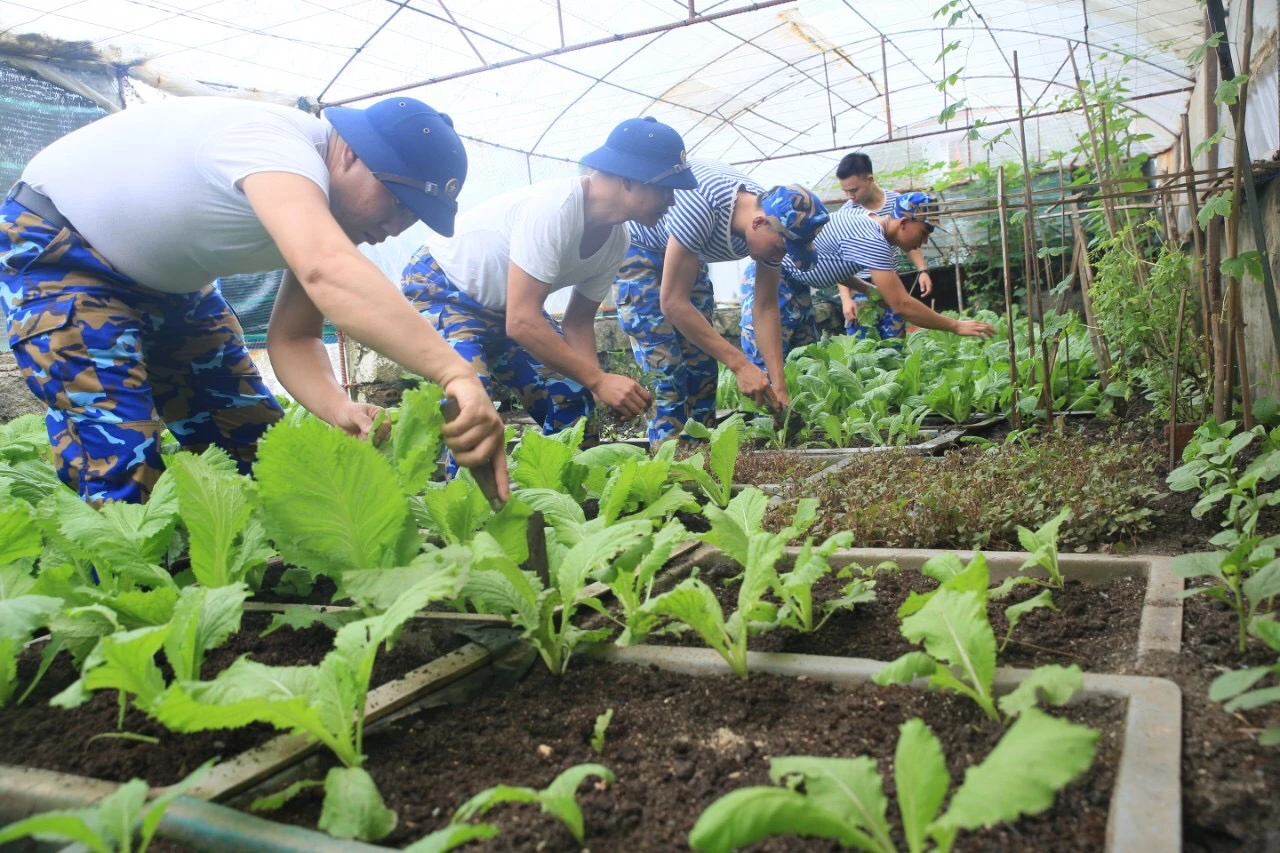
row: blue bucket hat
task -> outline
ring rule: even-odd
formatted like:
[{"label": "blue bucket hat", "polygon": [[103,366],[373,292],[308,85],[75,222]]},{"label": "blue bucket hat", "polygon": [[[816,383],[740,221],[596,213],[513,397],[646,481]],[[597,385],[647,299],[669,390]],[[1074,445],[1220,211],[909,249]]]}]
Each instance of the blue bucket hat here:
[{"label": "blue bucket hat", "polygon": [[581,161],[582,165],[612,175],[663,188],[688,190],[696,188],[697,181],[687,162],[683,139],[677,131],[651,117],[627,119],[614,128],[604,145],[583,157]]},{"label": "blue bucket hat", "polygon": [[933,228],[945,231],[932,217],[936,216],[937,211],[935,198],[926,192],[918,191],[912,191],[898,196],[895,202],[894,211],[894,218],[916,219],[924,222]]},{"label": "blue bucket hat", "polygon": [[467,154],[449,116],[413,98],[393,97],[364,108],[329,107],[324,112],[324,116],[372,173],[428,226],[443,236],[452,236],[457,208],[457,197],[467,174]]},{"label": "blue bucket hat", "polygon": [[808,270],[816,260],[817,255],[812,246],[813,241],[830,217],[826,209],[817,195],[810,190],[798,184],[773,187],[761,200],[762,209],[775,229],[784,235],[787,253],[799,269]]}]

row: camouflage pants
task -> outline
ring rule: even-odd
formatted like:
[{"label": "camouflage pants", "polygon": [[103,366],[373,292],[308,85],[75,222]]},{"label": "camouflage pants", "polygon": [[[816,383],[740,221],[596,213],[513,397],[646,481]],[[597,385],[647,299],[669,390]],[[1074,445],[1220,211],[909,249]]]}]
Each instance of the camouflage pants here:
[{"label": "camouflage pants", "polygon": [[[660,295],[663,255],[632,245],[615,280],[615,296],[621,328],[630,338],[636,362],[644,371],[659,374],[654,384],[655,412],[647,425],[650,444],[656,444],[680,433],[688,419],[695,419],[709,426],[714,425],[718,368],[716,360],[683,336],[661,312]],[[692,290],[692,303],[711,323],[714,306],[714,296],[707,266],[702,264]]]},{"label": "camouflage pants", "polygon": [[[784,275],[780,278],[778,291],[783,357],[793,350],[816,342],[819,337],[811,290],[807,285],[789,282]],[[766,370],[765,364],[756,344],[752,314],[754,305],[756,264],[752,260],[745,268],[739,285],[741,344],[742,351],[762,370]]]},{"label": "camouflage pants", "polygon": [[228,450],[247,474],[256,453],[256,443],[267,427],[281,417],[281,408],[264,383],[247,352],[240,323],[214,284],[195,293],[171,294],[146,289],[117,271],[73,230],[60,228],[9,199],[0,210],[0,308],[7,322],[7,341],[30,390],[47,406],[46,423],[60,478],[88,501],[145,501],[163,468],[159,447],[162,428],[167,425],[180,444],[199,452],[213,443]]},{"label": "camouflage pants", "polygon": [[[403,273],[402,288],[406,297],[420,314],[429,320],[457,353],[473,367],[492,398],[494,380],[516,393],[529,416],[542,425],[544,434],[551,434],[567,428],[592,411],[595,403],[589,392],[578,382],[553,372],[507,335],[505,314],[488,308],[460,290],[451,282],[425,248],[414,255]],[[544,316],[558,332],[559,326],[544,311]]]},{"label": "camouflage pants", "polygon": [[[886,342],[889,347],[901,348],[901,341],[896,339],[905,338],[906,321],[903,316],[884,304],[881,308],[881,314],[876,323],[876,330],[882,342]],[[866,338],[868,327],[858,322],[846,323],[846,334],[860,338]],[[860,304],[865,304],[868,298],[865,294],[854,292],[853,297],[854,301]]]}]

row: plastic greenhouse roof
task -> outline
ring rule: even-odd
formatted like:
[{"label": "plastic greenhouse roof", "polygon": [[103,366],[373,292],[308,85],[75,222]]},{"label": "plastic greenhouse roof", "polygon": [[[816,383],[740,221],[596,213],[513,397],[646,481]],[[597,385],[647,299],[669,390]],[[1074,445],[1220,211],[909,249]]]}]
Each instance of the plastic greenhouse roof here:
[{"label": "plastic greenhouse roof", "polygon": [[[682,131],[691,155],[739,164],[764,184],[791,180],[829,188],[839,152],[863,148],[881,173],[916,162],[1017,159],[1016,135],[989,148],[982,143],[1018,117],[1013,65],[1016,50],[1027,112],[1028,149],[1033,160],[1070,148],[1084,118],[1056,111],[1059,99],[1075,92],[1071,51],[1085,76],[1125,79],[1151,153],[1169,148],[1193,83],[1186,56],[1203,41],[1203,11],[1195,0],[958,0],[908,0],[871,3],[858,0],[524,0],[79,0],[0,0],[0,26],[9,38],[29,33],[86,42],[112,60],[143,63],[152,80],[185,79],[330,103],[400,88],[450,113],[464,137],[521,154],[525,165],[508,176],[517,183],[566,170],[623,118],[648,113]],[[978,120],[994,124],[971,138],[965,127]],[[950,106],[955,114],[943,125],[938,118]],[[710,20],[688,23],[691,12]]]}]

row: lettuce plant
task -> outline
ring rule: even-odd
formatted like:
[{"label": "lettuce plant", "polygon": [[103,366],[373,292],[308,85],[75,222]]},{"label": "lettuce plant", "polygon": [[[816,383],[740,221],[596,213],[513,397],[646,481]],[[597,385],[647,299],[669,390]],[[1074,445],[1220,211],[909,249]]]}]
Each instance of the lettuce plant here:
[{"label": "lettuce plant", "polygon": [[[989,572],[985,559],[979,552],[964,570],[955,571],[960,561],[951,554],[949,560],[932,561],[925,568],[936,575],[947,571],[951,573],[938,589],[925,595],[911,594],[899,610],[902,634],[912,642],[923,644],[924,650],[905,654],[882,669],[873,680],[879,684],[907,683],[919,677],[929,677],[931,686],[954,690],[974,700],[993,721],[1001,719],[996,706],[1010,718],[1037,703],[1040,690],[1051,704],[1061,705],[1070,699],[1083,685],[1080,667],[1041,666],[1013,691],[997,700],[993,688],[997,649],[996,639],[987,614]],[[1045,603],[1039,596],[1005,611],[1012,627],[1021,615]]]},{"label": "lettuce plant", "polygon": [[672,520],[661,527],[655,533],[648,535],[597,572],[594,577],[608,586],[618,603],[622,614],[621,624],[624,630],[616,642],[620,645],[642,644],[656,623],[656,617],[644,606],[650,601],[653,582],[658,571],[666,564],[675,548],[693,537],[679,521]]},{"label": "lettuce plant", "polygon": [[1255,536],[1240,538],[1229,551],[1200,552],[1178,555],[1171,563],[1172,573],[1187,579],[1209,579],[1209,585],[1190,587],[1179,594],[1184,597],[1202,594],[1225,603],[1237,614],[1237,642],[1240,653],[1246,650],[1249,629],[1260,609],[1267,611],[1274,597],[1280,594],[1280,561],[1277,557],[1277,549],[1280,545],[1280,536]]},{"label": "lettuce plant", "polygon": [[[984,761],[967,769],[962,784],[951,794],[946,811],[939,813],[952,783],[939,740],[922,720],[914,719],[902,724],[893,763],[894,785],[907,851],[922,853],[930,843],[941,853],[951,850],[958,833],[1037,814],[1052,806],[1056,793],[1088,770],[1094,759],[1098,731],[1029,709],[1013,724]],[[803,836],[824,838],[874,853],[897,853],[887,815],[888,802],[875,759],[865,756],[853,759],[792,756],[770,760],[770,777],[778,787],[746,787],[729,793],[704,810],[689,836],[690,847],[703,853],[727,853],[772,836]]]},{"label": "lettuce plant", "polygon": [[683,479],[692,480],[712,502],[721,507],[727,506],[730,500],[738,452],[746,430],[744,419],[741,414],[735,414],[712,429],[694,420],[687,421],[683,432],[690,437],[707,441],[709,445],[709,464],[705,461],[703,455],[699,453],[674,466],[675,474]]},{"label": "lettuce plant", "polygon": [[1064,589],[1065,582],[1059,567],[1058,550],[1058,532],[1060,525],[1071,517],[1070,507],[1065,507],[1056,515],[1034,531],[1021,526],[1016,528],[1020,543],[1031,554],[1019,569],[1037,566],[1043,568],[1049,575],[1048,585],[1058,589]]},{"label": "lettuce plant", "polygon": [[404,622],[428,603],[455,596],[461,579],[457,570],[435,572],[403,592],[384,613],[348,624],[336,633],[334,647],[318,666],[267,666],[243,657],[211,681],[179,681],[170,686],[154,704],[152,716],[172,730],[185,733],[216,729],[233,729],[261,721],[282,730],[309,735],[327,746],[342,765],[329,770],[324,781],[325,797],[319,827],[337,837],[376,840],[385,836],[396,826],[396,813],[386,808],[374,781],[362,767],[364,756],[362,750],[366,700],[378,647],[394,639]]},{"label": "lettuce plant", "polygon": [[545,788],[541,790],[521,786],[499,785],[485,790],[475,795],[458,807],[451,821],[456,824],[465,824],[473,818],[485,814],[497,805],[510,802],[539,804],[543,812],[548,813],[559,819],[569,830],[580,846],[584,843],[584,819],[575,797],[578,788],[588,777],[595,776],[610,784],[616,778],[610,770],[602,765],[589,763],[571,767],[562,772]]},{"label": "lettuce plant", "polygon": [[599,601],[580,595],[589,577],[606,569],[618,555],[630,551],[653,532],[653,521],[637,519],[581,530],[562,531],[559,527],[548,527],[546,540],[549,586],[533,572],[523,570],[489,535],[481,534],[471,544],[473,555],[470,575],[460,596],[482,613],[492,613],[508,617],[537,649],[548,669],[555,675],[563,675],[575,648],[583,642],[602,640],[612,633],[612,628],[584,630],[572,623],[577,607],[585,605],[603,611]]},{"label": "lettuce plant", "polygon": [[[1214,538],[1213,544],[1234,546],[1239,539],[1256,535],[1259,515],[1266,507],[1280,504],[1280,490],[1265,493],[1261,487],[1280,476],[1280,428],[1270,433],[1261,425],[1235,434],[1236,422],[1229,421],[1219,425],[1211,421],[1200,427],[1184,452],[1184,464],[1168,474],[1167,483],[1172,491],[1199,490],[1201,497],[1192,510],[1193,517],[1199,518],[1225,500],[1222,526],[1227,529]],[[1262,438],[1263,450],[1243,471],[1239,471],[1238,455],[1258,438]]]},{"label": "lettuce plant", "polygon": [[24,838],[77,843],[96,853],[146,853],[165,813],[172,802],[204,777],[216,761],[212,758],[176,784],[169,786],[148,803],[149,786],[143,779],[132,779],[91,807],[47,812],[14,822],[0,829],[0,847]]},{"label": "lettuce plant", "polygon": [[[1225,702],[1224,711],[1234,713],[1280,702],[1280,685],[1255,688],[1256,684],[1268,675],[1280,676],[1280,660],[1277,663],[1226,672],[1216,678],[1210,686],[1209,698],[1214,702]],[[1273,620],[1260,620],[1254,624],[1256,633],[1273,652],[1280,653],[1280,623]],[[1261,732],[1259,742],[1265,746],[1280,746],[1280,726],[1271,726]]]}]

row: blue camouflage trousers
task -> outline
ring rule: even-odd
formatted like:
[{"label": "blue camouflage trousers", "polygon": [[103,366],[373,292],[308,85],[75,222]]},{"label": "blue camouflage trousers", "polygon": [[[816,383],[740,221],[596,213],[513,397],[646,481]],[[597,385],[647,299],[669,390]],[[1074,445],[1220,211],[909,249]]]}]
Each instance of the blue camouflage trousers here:
[{"label": "blue camouflage trousers", "polygon": [[[894,347],[901,347],[901,342],[895,339],[905,338],[906,322],[905,317],[886,305],[881,305],[881,316],[876,320],[876,329],[881,341],[885,342]],[[846,334],[860,338],[866,337],[868,327],[858,322],[846,323]],[[869,299],[865,294],[854,292],[853,300],[863,306]]]},{"label": "blue camouflage trousers", "polygon": [[[495,380],[515,393],[530,416],[542,426],[544,434],[551,434],[567,428],[594,409],[594,401],[589,391],[576,381],[555,373],[507,335],[505,314],[483,305],[451,282],[425,247],[412,257],[403,274],[402,291],[420,314],[429,320],[457,353],[474,368],[491,398]],[[544,311],[544,317],[559,332],[559,325]]]},{"label": "blue camouflage trousers", "polygon": [[[806,284],[790,283],[784,274],[779,281],[778,297],[780,313],[783,357],[795,349],[816,342],[819,337],[811,290]],[[741,344],[742,351],[762,370],[766,370],[765,364],[756,343],[752,316],[755,292],[756,262],[750,261],[746,266],[739,284]]]},{"label": "blue camouflage trousers", "polygon": [[[655,399],[655,411],[648,424],[648,437],[652,446],[679,434],[688,419],[695,419],[708,426],[714,426],[718,366],[716,360],[683,336],[661,312],[660,289],[664,255],[632,244],[615,279],[615,296],[621,328],[630,338],[635,359],[644,372],[659,374],[652,387]],[[702,264],[692,290],[692,303],[711,323],[714,307],[714,296],[707,265]]]},{"label": "blue camouflage trousers", "polygon": [[117,271],[74,230],[60,228],[8,198],[0,209],[0,307],[7,324],[7,339],[28,387],[47,408],[46,423],[59,477],[89,502],[145,501],[163,469],[159,439],[166,424],[180,444],[196,452],[215,444],[227,450],[248,474],[262,433],[283,414],[248,355],[240,323],[214,284],[193,293],[170,294],[147,289]]}]

